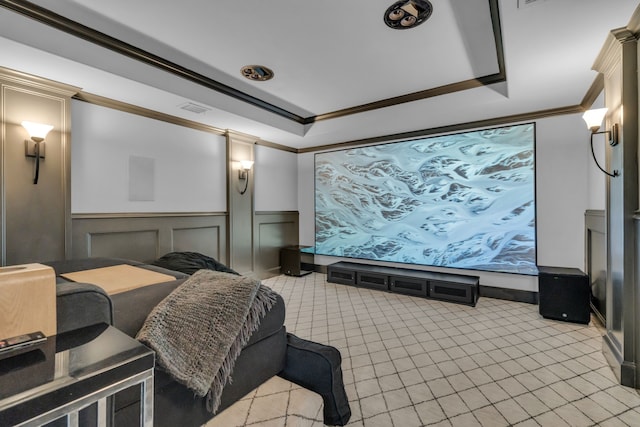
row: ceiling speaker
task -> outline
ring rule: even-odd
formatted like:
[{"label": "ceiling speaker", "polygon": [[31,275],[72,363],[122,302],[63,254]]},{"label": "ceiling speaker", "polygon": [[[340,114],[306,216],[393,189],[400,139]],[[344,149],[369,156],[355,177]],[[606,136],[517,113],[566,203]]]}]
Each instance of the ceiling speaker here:
[{"label": "ceiling speaker", "polygon": [[402,0],[396,2],[387,9],[384,16],[384,21],[387,26],[394,29],[406,29],[413,28],[427,20],[431,16],[433,9],[432,4],[427,0]]}]

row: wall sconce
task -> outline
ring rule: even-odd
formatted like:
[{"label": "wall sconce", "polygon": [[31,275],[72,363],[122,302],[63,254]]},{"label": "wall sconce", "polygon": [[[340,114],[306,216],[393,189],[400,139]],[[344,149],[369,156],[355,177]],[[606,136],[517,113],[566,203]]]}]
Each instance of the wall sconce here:
[{"label": "wall sconce", "polygon": [[254,163],[254,161],[246,160],[242,160],[241,162],[240,160],[239,180],[244,180],[245,182],[244,188],[240,193],[242,196],[247,191],[249,179],[249,172],[251,169]]},{"label": "wall sconce", "polygon": [[601,126],[601,124],[608,110],[607,108],[601,108],[597,109],[587,110],[582,116],[591,132],[591,148],[593,159],[600,170],[607,175],[611,177],[619,176],[619,172],[616,170],[610,173],[603,169],[598,162],[595,155],[593,145],[593,136],[597,134],[608,134],[609,138],[609,143],[612,147],[618,144],[618,124],[613,124],[612,129],[598,132]]},{"label": "wall sconce", "polygon": [[23,121],[21,124],[27,131],[34,144],[31,144],[29,140],[25,140],[25,156],[35,158],[35,169],[34,184],[38,184],[40,158],[45,158],[45,153],[43,141],[49,132],[54,126],[43,124],[26,121]]}]

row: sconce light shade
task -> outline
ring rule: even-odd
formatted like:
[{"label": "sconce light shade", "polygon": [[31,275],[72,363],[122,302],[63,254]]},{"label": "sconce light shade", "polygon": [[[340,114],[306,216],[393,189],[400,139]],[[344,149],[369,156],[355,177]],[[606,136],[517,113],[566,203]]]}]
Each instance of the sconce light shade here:
[{"label": "sconce light shade", "polygon": [[254,161],[248,160],[242,160],[238,163],[240,163],[239,178],[239,180],[243,181],[244,179],[245,186],[244,184],[244,189],[239,192],[243,195],[247,191],[249,178],[249,172],[251,169],[254,163]]},{"label": "sconce light shade", "polygon": [[593,132],[597,131],[601,126],[603,120],[609,108],[600,108],[596,109],[587,110],[582,116],[587,125],[589,129]]},{"label": "sconce light shade", "polygon": [[246,160],[242,160],[241,162],[240,160],[241,168],[241,169],[247,171],[251,169],[254,163],[254,161]]},{"label": "sconce light shade", "polygon": [[37,142],[40,142],[44,140],[48,133],[52,130],[54,126],[43,124],[26,121],[24,121],[20,124],[27,130],[31,139]]},{"label": "sconce light shade", "polygon": [[607,130],[598,132],[602,124],[602,122],[608,110],[607,108],[600,108],[596,109],[588,110],[582,116],[591,132],[591,149],[592,155],[597,167],[606,175],[613,178],[619,176],[620,174],[618,170],[613,170],[613,174],[601,167],[596,157],[593,145],[593,139],[595,134],[605,134],[609,136],[609,143],[612,147],[618,144],[618,124],[616,123],[612,125],[611,130]]},{"label": "sconce light shade", "polygon": [[52,130],[54,126],[45,124],[36,123],[28,121],[24,121],[20,124],[28,131],[31,140],[35,142],[32,155],[30,151],[28,141],[25,139],[25,155],[28,157],[35,157],[35,167],[34,184],[38,183],[40,164],[40,158],[43,157],[44,150],[43,152],[44,145],[41,145],[48,133]]}]

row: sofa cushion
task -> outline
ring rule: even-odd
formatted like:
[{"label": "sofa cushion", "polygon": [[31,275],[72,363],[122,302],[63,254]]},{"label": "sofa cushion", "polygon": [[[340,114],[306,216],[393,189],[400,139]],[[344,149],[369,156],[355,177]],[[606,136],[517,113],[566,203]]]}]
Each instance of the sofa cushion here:
[{"label": "sofa cushion", "polygon": [[165,268],[127,259],[113,258],[107,258],[98,257],[94,258],[86,258],[67,260],[42,262],[42,264],[50,266],[55,270],[58,281],[67,281],[59,275],[63,274],[80,271],[113,266],[125,264],[135,266],[157,272],[174,276],[177,279],[185,278],[189,275],[176,271],[171,271]]},{"label": "sofa cushion", "polygon": [[[70,322],[79,317],[80,311],[84,311],[82,323],[98,321],[89,317],[94,314],[102,322],[110,323],[134,338],[152,308],[190,276],[180,272],[125,259],[105,258],[83,259],[43,263],[53,267],[57,274],[127,264],[171,275],[179,279],[108,296],[97,286],[72,282],[57,276],[59,298],[64,304],[57,314],[65,313],[63,321]],[[286,331],[283,325],[285,316],[285,305],[282,296],[278,295],[273,308],[261,320],[260,327],[253,334],[237,360],[233,375],[233,382],[225,387],[221,400],[221,411],[267,379],[281,371],[284,367],[286,344]],[[202,425],[213,415],[206,410],[205,399],[194,399],[193,393],[156,368],[157,373],[154,396],[156,400],[155,411],[158,426],[191,425]],[[115,425],[137,425],[139,418],[137,402],[140,396],[139,386],[117,394],[115,405],[117,409]],[[72,298],[79,298],[80,290],[88,294],[93,292],[92,298],[101,299],[108,309],[97,310],[103,314],[95,314],[96,303],[88,300],[73,302]]]},{"label": "sofa cushion", "polygon": [[71,282],[63,282],[56,285],[57,334],[59,334],[99,323],[113,324],[113,309],[111,300],[107,294],[99,287],[91,284]]},{"label": "sofa cushion", "polygon": [[[134,338],[149,311],[163,298],[189,276],[183,273],[145,264],[127,259],[97,257],[89,258],[43,262],[42,264],[50,266],[56,271],[57,307],[57,325],[58,333],[64,332],[99,323],[112,324]],[[138,294],[130,292],[124,292],[124,298],[128,298],[132,301],[112,305],[112,299],[98,286],[70,281],[60,276],[62,274],[91,269],[114,266],[123,264],[131,265],[176,277],[176,280],[152,286],[145,292]],[[123,298],[118,296],[118,302]]]},{"label": "sofa cushion", "polygon": [[236,271],[230,268],[213,258],[197,252],[171,252],[152,262],[151,264],[157,266],[191,275],[201,269],[206,269],[224,272],[239,275]]},{"label": "sofa cushion", "polygon": [[251,336],[246,346],[251,345],[277,332],[283,326],[285,318],[285,304],[283,299],[278,293],[276,296],[276,302],[261,320],[259,327]]},{"label": "sofa cushion", "polygon": [[[226,386],[221,399],[221,406],[219,412],[237,400],[253,387],[253,383],[242,386],[248,382],[257,381],[256,386],[278,372],[283,368],[284,353],[286,346],[285,329],[283,325],[285,313],[285,306],[283,298],[278,293],[276,302],[261,320],[259,328],[252,334],[249,341],[241,352],[232,373],[233,387]],[[132,307],[154,304],[159,296],[145,292],[152,289],[141,288],[137,290],[114,295],[116,327],[128,329],[126,332],[139,329],[137,322],[141,325],[144,321],[139,314],[132,316]],[[204,399],[196,397],[193,392],[173,380],[169,374],[157,366],[154,381],[154,388],[157,394],[163,394],[165,389],[171,394],[175,393],[187,395],[194,405],[202,406],[197,412],[207,420]],[[116,411],[120,410],[139,401],[139,388],[134,387],[124,392],[119,393],[116,398]],[[260,366],[262,370],[260,374],[252,371],[251,367]],[[130,320],[123,322],[122,317],[137,317],[137,320]],[[157,288],[157,284],[149,288]],[[162,292],[170,292],[168,288]],[[260,376],[267,375],[266,379]],[[124,316],[125,311],[129,316]],[[179,402],[184,401],[181,397]],[[269,369],[264,368],[269,365]]]}]

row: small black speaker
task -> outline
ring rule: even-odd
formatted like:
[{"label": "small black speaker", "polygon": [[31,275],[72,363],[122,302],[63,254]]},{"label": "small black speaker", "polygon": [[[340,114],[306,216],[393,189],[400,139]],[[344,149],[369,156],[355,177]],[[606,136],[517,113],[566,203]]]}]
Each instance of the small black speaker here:
[{"label": "small black speaker", "polygon": [[588,276],[578,269],[572,268],[550,267],[538,266],[539,300],[539,312],[544,318],[587,324],[590,320],[590,289]]},{"label": "small black speaker", "polygon": [[302,269],[307,265],[303,266],[301,249],[308,248],[308,246],[294,246],[281,247],[280,254],[280,262],[281,274],[292,276],[300,277],[311,273],[312,271]]}]

